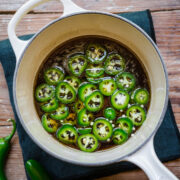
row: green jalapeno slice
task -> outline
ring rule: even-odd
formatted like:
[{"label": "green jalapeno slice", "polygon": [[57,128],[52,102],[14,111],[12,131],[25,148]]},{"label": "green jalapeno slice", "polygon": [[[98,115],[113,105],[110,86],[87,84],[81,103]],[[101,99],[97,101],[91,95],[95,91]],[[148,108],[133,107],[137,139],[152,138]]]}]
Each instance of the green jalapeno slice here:
[{"label": "green jalapeno slice", "polygon": [[57,131],[59,124],[57,123],[58,122],[50,118],[48,114],[47,113],[43,115],[42,118],[42,124],[45,130],[50,133],[55,133]]},{"label": "green jalapeno slice", "polygon": [[84,107],[84,103],[78,99],[75,104],[74,106],[75,110],[76,114],[77,113],[83,109]]},{"label": "green jalapeno slice", "polygon": [[110,75],[115,75],[121,72],[125,69],[125,62],[124,58],[120,55],[115,53],[111,54],[107,57],[107,58],[105,62],[105,72]]},{"label": "green jalapeno slice", "polygon": [[125,91],[121,90],[116,90],[118,91],[115,91],[113,95],[111,97],[111,103],[114,108],[118,110],[122,110],[126,108],[128,105],[130,98],[129,94]]},{"label": "green jalapeno slice", "polygon": [[99,144],[97,138],[92,134],[86,134],[79,136],[77,142],[79,149],[86,152],[93,152],[98,148]]},{"label": "green jalapeno slice", "polygon": [[104,105],[104,98],[102,94],[101,95],[100,91],[94,91],[93,93],[86,98],[85,102],[85,106],[88,111],[92,112],[96,112],[102,109]]},{"label": "green jalapeno slice", "polygon": [[148,103],[149,101],[149,92],[145,89],[137,88],[139,89],[134,90],[131,97],[133,101],[137,103],[137,104],[141,104],[144,105]]},{"label": "green jalapeno slice", "polygon": [[75,113],[71,113],[63,120],[63,124],[67,124],[76,125],[77,124],[76,115]]},{"label": "green jalapeno slice", "polygon": [[94,123],[93,126],[93,133],[99,141],[106,141],[111,138],[113,131],[112,125],[109,121],[104,118],[97,118]]},{"label": "green jalapeno slice", "polygon": [[87,59],[93,64],[98,64],[102,62],[106,57],[107,53],[106,49],[101,45],[96,43],[90,43],[87,47],[86,51],[85,52]]},{"label": "green jalapeno slice", "polygon": [[92,128],[78,128],[77,130],[79,134],[83,135],[84,134],[90,134],[92,130]]},{"label": "green jalapeno slice", "polygon": [[37,101],[41,102],[45,102],[49,100],[53,97],[54,97],[55,93],[55,91],[53,87],[48,85],[49,84],[42,84],[38,86],[35,91],[35,97]]},{"label": "green jalapeno slice", "polygon": [[66,124],[62,126],[57,130],[57,134],[56,135],[59,140],[60,141],[66,144],[72,144],[76,143],[78,135],[77,131],[76,130],[72,125]]},{"label": "green jalapeno slice", "polygon": [[87,60],[83,54],[75,54],[71,56],[68,60],[68,66],[71,73],[75,76],[80,76],[83,72],[85,69],[87,65]]},{"label": "green jalapeno slice", "polygon": [[94,117],[92,113],[87,111],[87,109],[83,108],[78,114],[77,120],[78,124],[79,125],[85,127],[90,125],[91,121],[95,120],[94,119]]},{"label": "green jalapeno slice", "polygon": [[62,120],[66,118],[69,114],[69,108],[63,104],[60,104],[58,108],[53,112],[50,114],[50,117],[53,119],[58,120]]},{"label": "green jalapeno slice", "polygon": [[131,90],[135,87],[136,81],[136,80],[133,74],[132,74],[128,72],[124,72],[117,74],[115,78],[116,79],[116,83],[119,89],[130,91]]},{"label": "green jalapeno slice", "polygon": [[137,126],[143,125],[142,124],[146,118],[146,113],[144,109],[137,105],[134,105],[130,107],[126,112],[127,117],[131,119],[132,120],[134,125]]},{"label": "green jalapeno slice", "polygon": [[43,103],[40,107],[42,111],[47,112],[51,112],[55,111],[58,107],[58,100],[55,98],[50,99],[48,102]]},{"label": "green jalapeno slice", "polygon": [[110,120],[114,120],[116,117],[116,112],[114,108],[110,107],[109,107],[105,109],[104,112],[104,117]]},{"label": "green jalapeno slice", "polygon": [[56,96],[58,100],[62,103],[66,104],[74,102],[76,98],[76,93],[74,89],[66,82],[61,82],[57,85],[56,90]]},{"label": "green jalapeno slice", "polygon": [[93,64],[92,66],[92,64],[88,66],[85,71],[87,76],[90,77],[96,78],[99,77],[104,74],[104,67],[103,69],[102,65],[98,64]]},{"label": "green jalapeno slice", "polygon": [[112,139],[114,143],[115,144],[120,145],[124,143],[128,140],[128,134],[123,130],[119,128],[118,128],[114,130],[113,134]]},{"label": "green jalapeno slice", "polygon": [[78,90],[78,95],[80,100],[84,102],[87,97],[91,94],[93,94],[91,93],[97,89],[97,88],[94,84],[88,83],[84,83],[81,85],[80,86]]},{"label": "green jalapeno slice", "polygon": [[103,79],[103,81],[99,84],[99,88],[102,94],[106,96],[111,96],[117,88],[116,84],[114,80],[109,78],[107,78]]},{"label": "green jalapeno slice", "polygon": [[66,76],[64,80],[66,82],[70,84],[68,85],[70,85],[75,89],[73,90],[77,91],[81,82],[80,79],[76,78],[78,77],[72,76]]},{"label": "green jalapeno slice", "polygon": [[87,81],[93,84],[100,84],[98,83],[102,82],[103,78],[103,76],[101,76],[96,78],[92,77],[87,77]]},{"label": "green jalapeno slice", "polygon": [[63,80],[64,76],[64,70],[61,68],[56,67],[52,67],[48,69],[47,69],[44,74],[44,78],[47,84],[52,85],[56,85],[61,81]]},{"label": "green jalapeno slice", "polygon": [[123,130],[129,135],[132,133],[133,127],[133,123],[129,118],[125,117],[121,117],[117,119],[116,123],[117,127],[118,127]]}]

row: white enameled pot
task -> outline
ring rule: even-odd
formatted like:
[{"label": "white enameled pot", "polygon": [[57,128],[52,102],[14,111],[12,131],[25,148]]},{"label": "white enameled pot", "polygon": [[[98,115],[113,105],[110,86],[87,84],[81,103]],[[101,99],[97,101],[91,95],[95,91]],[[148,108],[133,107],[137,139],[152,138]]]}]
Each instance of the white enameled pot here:
[{"label": "white enameled pot", "polygon": [[[16,56],[17,61],[13,85],[14,100],[19,118],[24,128],[33,141],[45,151],[57,158],[74,164],[90,166],[99,166],[122,161],[129,161],[137,165],[142,168],[150,179],[155,180],[173,180],[177,179],[159,160],[155,153],[153,143],[154,136],[162,121],[166,111],[168,100],[168,84],[167,75],[163,61],[158,49],[154,42],[151,39],[143,30],[133,23],[126,19],[113,14],[101,12],[84,10],[76,5],[70,0],[61,0],[64,6],[64,11],[63,15],[43,28],[28,41],[23,41],[18,38],[15,33],[15,29],[18,23],[26,13],[36,6],[49,0],[30,0],[18,10],[10,22],[8,28],[8,35]],[[147,72],[150,80],[151,96],[151,101],[146,121],[144,122],[142,126],[125,144],[109,149],[92,153],[86,153],[66,146],[58,142],[45,131],[42,126],[35,108],[33,100],[33,87],[36,75],[40,66],[49,53],[59,45],[73,38],[88,35],[95,35],[107,37],[123,43],[134,52],[139,57]]]}]

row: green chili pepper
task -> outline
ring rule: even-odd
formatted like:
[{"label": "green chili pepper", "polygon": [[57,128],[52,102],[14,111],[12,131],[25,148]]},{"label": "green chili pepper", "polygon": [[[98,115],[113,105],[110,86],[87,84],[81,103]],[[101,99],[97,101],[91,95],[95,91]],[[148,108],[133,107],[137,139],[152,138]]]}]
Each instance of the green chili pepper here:
[{"label": "green chili pepper", "polygon": [[110,120],[114,120],[116,117],[116,112],[114,108],[110,107],[109,107],[105,109],[104,112],[104,117]]},{"label": "green chili pepper", "polygon": [[123,71],[125,68],[125,60],[121,55],[114,53],[112,54],[110,54],[107,58],[105,62],[105,72],[110,75],[114,75],[118,74],[118,73]]},{"label": "green chili pepper", "polygon": [[97,138],[92,134],[86,134],[79,136],[77,140],[77,143],[80,150],[87,152],[92,152],[96,150],[98,148],[99,144]]},{"label": "green chili pepper", "polygon": [[90,62],[94,64],[98,64],[102,62],[106,57],[107,53],[106,49],[101,45],[96,43],[90,43],[87,47],[86,51],[85,52],[87,58]]},{"label": "green chili pepper", "polygon": [[7,120],[10,121],[13,123],[13,129],[11,133],[7,136],[2,138],[0,138],[0,180],[6,180],[6,177],[3,169],[4,167],[5,159],[7,155],[10,145],[10,142],[15,133],[16,129],[16,124],[14,120],[12,119]]},{"label": "green chili pepper", "polygon": [[50,179],[49,175],[48,175],[46,170],[44,169],[40,163],[35,160],[31,159],[33,160],[28,160],[25,165],[25,166],[27,173],[29,176],[31,180],[50,180]]},{"label": "green chili pepper", "polygon": [[69,70],[74,76],[80,76],[83,72],[85,69],[87,65],[87,61],[84,55],[82,54],[76,54],[72,55],[68,60],[68,64]]},{"label": "green chili pepper", "polygon": [[47,69],[44,74],[44,78],[47,84],[52,85],[56,85],[61,81],[63,80],[64,76],[64,70],[62,68],[58,67],[52,67],[48,69]]}]

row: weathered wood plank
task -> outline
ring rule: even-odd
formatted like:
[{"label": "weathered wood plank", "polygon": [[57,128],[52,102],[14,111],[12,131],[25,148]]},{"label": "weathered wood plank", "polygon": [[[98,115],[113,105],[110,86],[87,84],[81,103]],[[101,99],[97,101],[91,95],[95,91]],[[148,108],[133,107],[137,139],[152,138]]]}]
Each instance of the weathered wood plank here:
[{"label": "weathered wood plank", "polygon": [[[136,11],[140,10],[149,9],[152,11],[175,9],[176,9],[180,8],[180,1],[178,0],[170,0],[172,1],[164,0],[154,0],[148,1],[140,0],[136,1],[128,0],[125,1],[121,0],[105,0],[107,1],[101,0],[74,0],[72,1],[76,3],[83,8],[90,10],[95,10],[118,13],[119,12]],[[0,12],[13,12],[15,11],[26,2],[28,1],[26,0],[18,0],[14,1],[10,0],[0,0]],[[53,12],[51,13],[58,12],[62,12],[63,10],[62,4],[56,1],[50,1],[36,8],[35,8],[33,12]]]}]

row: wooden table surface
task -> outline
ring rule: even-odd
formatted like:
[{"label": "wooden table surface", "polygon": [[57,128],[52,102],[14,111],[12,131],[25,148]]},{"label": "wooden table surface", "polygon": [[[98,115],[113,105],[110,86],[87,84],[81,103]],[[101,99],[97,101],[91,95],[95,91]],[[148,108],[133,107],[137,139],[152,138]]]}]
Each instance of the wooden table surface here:
[{"label": "wooden table surface", "polygon": [[[74,0],[74,2],[84,8],[91,10],[97,10],[114,13],[135,11],[149,9],[151,10],[154,24],[157,41],[157,44],[161,52],[166,64],[168,72],[170,88],[170,98],[172,103],[173,109],[178,127],[180,130],[180,0],[125,0]],[[63,10],[62,4],[56,1],[52,1],[42,5],[35,9],[25,16],[18,26],[16,31],[18,35],[33,33],[37,32],[38,30],[49,22],[55,19],[61,15]],[[9,154],[5,168],[8,180],[24,180],[26,179],[22,157],[17,134],[16,134],[12,141],[12,147]],[[12,118],[13,114],[9,99],[7,86],[4,77],[2,66],[0,64],[0,137],[4,136],[10,132],[12,128],[10,124],[6,122],[6,118]],[[0,40],[7,38],[7,24],[17,9],[28,0],[0,0]],[[125,172],[109,177],[101,178],[101,180],[119,179],[124,180],[143,180],[147,179],[146,175],[140,170],[135,170],[133,171]],[[170,169],[179,179],[180,177],[180,157],[179,159],[165,163],[166,167]]]}]

